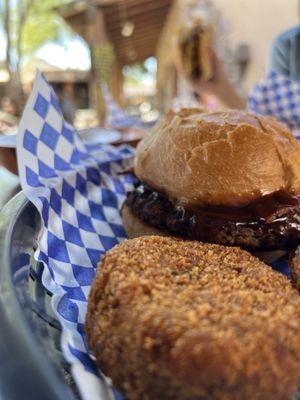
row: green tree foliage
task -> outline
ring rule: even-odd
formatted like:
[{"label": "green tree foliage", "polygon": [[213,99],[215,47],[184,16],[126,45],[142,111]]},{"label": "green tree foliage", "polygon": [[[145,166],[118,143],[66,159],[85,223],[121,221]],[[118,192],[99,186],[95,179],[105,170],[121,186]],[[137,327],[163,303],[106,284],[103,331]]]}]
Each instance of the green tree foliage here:
[{"label": "green tree foliage", "polygon": [[[55,7],[65,2],[61,0],[34,0],[22,33],[22,52],[25,57],[29,57],[33,55],[39,47],[49,40],[58,40],[62,33],[68,33],[69,31],[67,25],[59,15],[55,11]],[[23,2],[27,0],[19,0]]]},{"label": "green tree foliage", "polygon": [[25,59],[29,60],[38,49],[48,40],[58,40],[62,35],[69,32],[67,26],[61,17],[55,11],[55,7],[68,2],[70,0],[0,0],[0,13],[2,26],[6,39],[7,44],[6,59],[6,65],[12,81],[20,86],[20,69]]}]

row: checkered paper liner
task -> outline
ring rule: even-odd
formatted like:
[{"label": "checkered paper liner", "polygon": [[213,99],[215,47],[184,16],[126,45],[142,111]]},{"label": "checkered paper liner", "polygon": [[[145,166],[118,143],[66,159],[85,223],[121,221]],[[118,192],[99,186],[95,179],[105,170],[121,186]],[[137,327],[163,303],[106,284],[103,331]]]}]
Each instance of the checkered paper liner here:
[{"label": "checkered paper liner", "polygon": [[103,95],[107,110],[107,116],[106,123],[108,127],[117,129],[122,128],[126,128],[133,127],[142,128],[144,123],[138,118],[130,116],[124,112],[118,104],[114,101],[110,92],[107,85],[103,85],[102,88]]},{"label": "checkered paper liner", "polygon": [[287,125],[294,130],[294,133],[297,139],[300,140],[300,84],[279,73],[273,71],[268,74],[268,76],[255,86],[251,91],[248,98],[248,110],[260,114],[273,116]]},{"label": "checkered paper liner", "polygon": [[[125,128],[133,128],[131,127],[140,128],[147,128],[139,118],[133,117],[126,114],[121,108],[113,99],[111,94],[107,86],[104,84],[102,88],[103,92],[104,100],[106,104],[107,112],[107,118],[106,125],[110,128],[116,129]],[[16,128],[15,130],[10,129],[9,131],[4,134],[0,134],[0,147],[7,148],[16,148],[17,136]],[[84,129],[82,133],[84,137]]]},{"label": "checkered paper liner", "polygon": [[53,293],[52,306],[62,326],[62,348],[65,356],[72,366],[72,372],[81,393],[83,399],[121,399],[120,395],[113,389],[105,377],[98,372],[94,362],[89,356],[84,335],[84,324],[87,306],[87,299],[97,264],[101,255],[126,237],[122,224],[119,210],[126,196],[126,192],[132,188],[134,178],[128,174],[119,174],[132,163],[133,151],[129,146],[113,147],[109,145],[88,144],[82,141],[75,130],[63,118],[55,93],[42,74],[38,73],[20,123],[17,141],[17,150],[20,178],[23,190],[28,198],[38,209],[42,220],[42,227],[38,240],[38,249],[35,254],[36,259],[45,265],[42,280],[46,289]]}]

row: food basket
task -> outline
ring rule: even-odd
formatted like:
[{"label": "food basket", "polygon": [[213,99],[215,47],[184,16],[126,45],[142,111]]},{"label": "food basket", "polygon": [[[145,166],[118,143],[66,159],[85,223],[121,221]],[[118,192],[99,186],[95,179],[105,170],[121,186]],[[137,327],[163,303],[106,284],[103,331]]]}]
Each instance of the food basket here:
[{"label": "food basket", "polygon": [[0,346],[1,364],[1,374],[0,397],[14,400],[22,398],[31,400],[38,399],[51,400],[56,399],[73,400],[79,398],[77,391],[70,374],[68,365],[65,361],[60,349],[60,324],[50,308],[51,295],[44,288],[41,282],[42,265],[34,260],[33,255],[37,236],[40,229],[40,218],[36,209],[25,197],[21,191],[2,210],[0,216],[0,243],[1,251],[0,286],[0,314],[1,336]]}]

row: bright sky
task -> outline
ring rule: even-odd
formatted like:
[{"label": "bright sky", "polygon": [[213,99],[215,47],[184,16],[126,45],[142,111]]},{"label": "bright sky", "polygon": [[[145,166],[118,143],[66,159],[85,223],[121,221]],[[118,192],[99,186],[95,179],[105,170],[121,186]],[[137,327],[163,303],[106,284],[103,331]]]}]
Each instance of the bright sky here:
[{"label": "bright sky", "polygon": [[[53,43],[55,42],[49,42],[42,46],[36,53],[36,57],[41,58],[51,64],[59,67],[65,69],[90,69],[90,57],[89,50],[83,39],[78,36],[74,35],[73,38],[64,37],[61,44]],[[3,60],[5,57],[5,40],[3,32],[0,26],[0,60]]]},{"label": "bright sky", "polygon": [[[89,48],[83,39],[78,34],[71,37],[66,35],[61,35],[59,43],[50,41],[46,43],[36,52],[35,57],[40,58],[52,65],[65,69],[77,69],[86,70],[90,69],[91,64]],[[138,77],[143,84],[152,85],[155,83],[156,66],[156,60],[154,57],[150,57],[144,62],[148,72]],[[5,45],[5,38],[0,26],[0,60],[5,59]],[[125,67],[124,70],[125,75],[129,73],[130,67]]]},{"label": "bright sky", "polygon": [[75,37],[74,39],[65,39],[64,43],[61,45],[54,43],[47,43],[40,48],[36,53],[36,57],[41,58],[53,65],[60,67],[64,69],[81,69],[85,70],[90,68],[90,55],[89,50],[87,46],[83,40],[79,37]]},{"label": "bright sky", "polygon": [[0,49],[0,60],[3,60],[5,58],[5,54],[4,37],[2,26],[0,26],[0,44],[1,42]]}]

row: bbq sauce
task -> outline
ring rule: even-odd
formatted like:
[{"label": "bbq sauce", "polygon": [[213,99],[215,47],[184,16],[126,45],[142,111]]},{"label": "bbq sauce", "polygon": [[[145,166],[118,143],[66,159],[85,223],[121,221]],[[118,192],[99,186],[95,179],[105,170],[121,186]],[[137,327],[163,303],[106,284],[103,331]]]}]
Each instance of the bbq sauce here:
[{"label": "bbq sauce", "polygon": [[238,206],[215,206],[209,205],[185,206],[175,199],[169,199],[166,195],[155,190],[145,183],[141,183],[128,195],[127,202],[133,213],[143,220],[159,228],[188,238],[225,244],[238,245],[245,247],[271,249],[276,248],[293,248],[300,243],[300,197],[283,190],[262,196],[246,204]]}]

